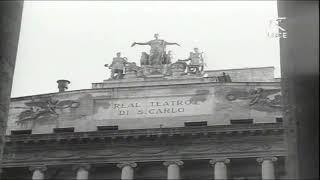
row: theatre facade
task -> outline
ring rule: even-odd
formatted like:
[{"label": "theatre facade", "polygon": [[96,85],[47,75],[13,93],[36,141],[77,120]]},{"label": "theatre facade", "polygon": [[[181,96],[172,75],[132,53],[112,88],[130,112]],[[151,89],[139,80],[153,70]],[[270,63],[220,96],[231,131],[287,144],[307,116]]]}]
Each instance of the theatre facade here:
[{"label": "theatre facade", "polygon": [[[140,70],[130,71],[121,78],[114,77],[99,83],[92,83],[92,88],[72,91],[65,91],[67,81],[59,81],[60,92],[13,98],[11,100],[3,164],[2,178],[7,179],[191,179],[272,179],[285,177],[285,160],[286,152],[283,135],[281,96],[279,80],[274,78],[274,68],[270,67],[235,69],[208,71],[198,74],[183,74],[178,68],[186,68],[183,63],[173,64],[171,75],[165,76],[150,74],[146,76],[137,76]],[[142,72],[149,71],[147,66]]]}]

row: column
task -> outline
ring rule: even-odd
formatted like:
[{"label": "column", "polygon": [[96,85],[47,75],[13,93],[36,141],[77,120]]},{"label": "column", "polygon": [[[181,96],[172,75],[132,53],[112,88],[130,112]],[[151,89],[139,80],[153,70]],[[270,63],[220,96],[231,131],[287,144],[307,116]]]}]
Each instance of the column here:
[{"label": "column", "polygon": [[214,179],[227,179],[227,169],[226,164],[230,163],[230,160],[226,158],[220,158],[218,159],[214,159],[210,160],[210,165],[211,163],[214,168]]},{"label": "column", "polygon": [[262,158],[257,158],[257,160],[261,165],[261,169],[262,179],[263,179],[267,180],[266,179],[270,180],[271,179],[275,179],[274,164],[273,162],[277,161],[277,158],[275,157],[260,157]]},{"label": "column", "polygon": [[163,163],[166,167],[167,165],[167,179],[170,180],[175,180],[180,179],[180,167],[178,167],[183,165],[183,162],[179,160],[170,160],[172,161],[167,161]]},{"label": "column", "polygon": [[33,166],[35,167],[30,167],[29,170],[33,172],[32,176],[32,180],[44,180],[44,171],[48,170],[47,169],[46,166]]},{"label": "column", "polygon": [[0,45],[0,161],[0,165],[1,167],[3,157],[3,153],[5,144],[5,137],[9,112],[10,97],[11,91],[17,52],[21,23],[23,7],[24,1],[2,1],[0,7],[0,28],[1,26],[0,34],[1,38]]},{"label": "column", "polygon": [[134,177],[134,168],[137,167],[137,164],[133,162],[125,162],[117,164],[117,167],[121,168],[121,179],[124,180],[132,180]]},{"label": "column", "polygon": [[89,170],[91,166],[88,164],[78,164],[80,165],[75,165],[73,168],[73,170],[76,170],[76,179],[79,180],[88,180],[89,172]]}]

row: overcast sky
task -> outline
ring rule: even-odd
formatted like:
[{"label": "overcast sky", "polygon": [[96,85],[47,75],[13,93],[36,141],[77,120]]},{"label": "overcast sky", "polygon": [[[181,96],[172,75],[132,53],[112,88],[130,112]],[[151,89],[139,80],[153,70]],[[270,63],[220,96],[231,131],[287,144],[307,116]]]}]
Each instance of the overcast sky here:
[{"label": "overcast sky", "polygon": [[116,52],[120,52],[131,61],[139,63],[140,56],[142,51],[149,52],[149,46],[141,46],[129,47],[134,42],[145,42],[153,39],[153,33],[160,33],[160,38],[170,42],[178,42],[182,47],[172,46],[166,49],[172,50],[175,59],[185,59],[193,48],[197,47],[205,53],[207,69],[220,69],[254,67],[271,66],[276,66],[276,77],[279,77],[280,56],[278,39],[272,39],[266,36],[268,20],[277,17],[276,1],[183,1],[143,1],[119,2],[100,1],[25,1],[23,12],[22,23],[12,93],[12,97],[41,94],[46,93],[57,92],[57,79],[66,79],[71,81],[69,90],[84,89],[91,88],[91,82],[101,82],[109,77],[110,71],[103,65],[111,62]]}]

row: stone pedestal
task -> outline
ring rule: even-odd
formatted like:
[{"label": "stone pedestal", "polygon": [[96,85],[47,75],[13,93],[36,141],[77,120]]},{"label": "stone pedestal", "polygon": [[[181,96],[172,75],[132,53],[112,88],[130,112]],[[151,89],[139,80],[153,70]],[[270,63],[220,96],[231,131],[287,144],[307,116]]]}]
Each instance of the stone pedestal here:
[{"label": "stone pedestal", "polygon": [[89,173],[90,165],[86,164],[80,164],[82,165],[77,165],[72,168],[75,170],[76,170],[76,179],[79,180],[87,180],[89,176]]},{"label": "stone pedestal", "polygon": [[261,165],[261,169],[262,179],[265,180],[270,180],[275,179],[274,165],[273,162],[277,161],[277,158],[275,157],[260,157],[262,158],[257,158],[257,160]]},{"label": "stone pedestal", "polygon": [[227,164],[231,161],[228,159],[222,158],[224,159],[214,159],[210,160],[210,164],[212,164],[214,168],[214,179],[227,179],[227,169],[226,164]]},{"label": "stone pedestal", "polygon": [[147,77],[164,77],[164,75],[167,71],[167,66],[163,65],[145,65],[143,66],[142,67],[144,76]]},{"label": "stone pedestal", "polygon": [[48,169],[44,166],[33,166],[35,167],[30,167],[29,170],[33,172],[32,175],[32,180],[43,180],[45,179],[44,172]]},{"label": "stone pedestal", "polygon": [[179,160],[174,160],[172,161],[167,161],[163,163],[166,167],[167,165],[167,179],[170,180],[175,180],[180,179],[180,167],[178,167],[183,165],[183,162]]},{"label": "stone pedestal", "polygon": [[134,179],[134,168],[137,167],[137,164],[133,162],[123,162],[125,163],[121,163],[117,164],[117,167],[121,168],[121,180],[130,180]]},{"label": "stone pedestal", "polygon": [[181,77],[184,73],[184,71],[172,71],[172,76],[175,77]]}]

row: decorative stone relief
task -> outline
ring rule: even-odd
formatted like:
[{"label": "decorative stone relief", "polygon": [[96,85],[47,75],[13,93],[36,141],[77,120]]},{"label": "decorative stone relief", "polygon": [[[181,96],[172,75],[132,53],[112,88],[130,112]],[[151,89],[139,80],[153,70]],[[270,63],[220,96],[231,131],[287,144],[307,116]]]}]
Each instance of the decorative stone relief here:
[{"label": "decorative stone relief", "polygon": [[249,91],[235,91],[230,93],[226,95],[226,99],[230,101],[241,100],[249,100],[249,106],[254,109],[260,111],[271,111],[280,110],[282,107],[281,96],[280,89],[270,89],[256,88],[258,89],[253,89]]},{"label": "decorative stone relief", "polygon": [[196,90],[196,95],[193,96],[190,100],[190,101],[198,103],[198,101],[203,102],[207,100],[209,95],[210,95],[210,91],[208,90]]},{"label": "decorative stone relief", "polygon": [[59,113],[57,112],[58,108],[60,110],[70,108],[78,108],[80,105],[80,103],[76,101],[70,100],[55,100],[51,98],[44,98],[42,99],[36,100],[32,100],[29,102],[25,103],[26,107],[21,107],[26,109],[28,110],[22,111],[18,116],[18,120],[15,122],[19,125],[23,125],[31,121],[34,121],[39,120],[39,121],[51,119],[49,120],[55,120],[59,117]]}]

